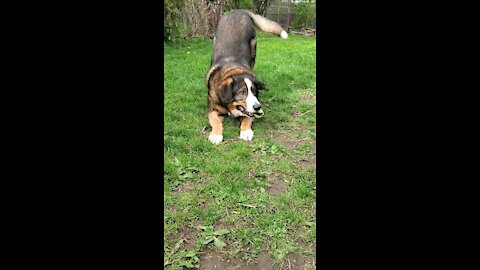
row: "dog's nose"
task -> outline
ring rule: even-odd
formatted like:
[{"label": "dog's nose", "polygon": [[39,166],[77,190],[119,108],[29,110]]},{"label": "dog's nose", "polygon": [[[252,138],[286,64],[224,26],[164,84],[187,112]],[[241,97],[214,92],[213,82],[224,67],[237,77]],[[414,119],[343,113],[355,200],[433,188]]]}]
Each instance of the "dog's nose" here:
[{"label": "dog's nose", "polygon": [[261,104],[256,104],[252,107],[257,111],[261,109]]}]

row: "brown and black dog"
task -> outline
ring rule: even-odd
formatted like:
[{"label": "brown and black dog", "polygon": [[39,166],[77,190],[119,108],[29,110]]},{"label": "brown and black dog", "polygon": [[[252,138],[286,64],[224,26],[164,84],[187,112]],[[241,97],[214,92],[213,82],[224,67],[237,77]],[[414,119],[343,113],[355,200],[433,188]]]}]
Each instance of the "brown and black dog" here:
[{"label": "brown and black dog", "polygon": [[213,42],[213,49],[211,66],[206,76],[208,91],[208,117],[212,130],[209,136],[209,141],[216,145],[223,141],[223,116],[240,117],[241,124],[240,129],[240,138],[246,141],[252,141],[254,133],[251,128],[253,117],[263,117],[258,91],[266,87],[257,80],[253,72],[256,54],[256,34],[254,25],[264,32],[275,34],[285,39],[288,37],[287,33],[275,22],[246,10],[237,10],[229,14],[223,15],[219,20]]}]

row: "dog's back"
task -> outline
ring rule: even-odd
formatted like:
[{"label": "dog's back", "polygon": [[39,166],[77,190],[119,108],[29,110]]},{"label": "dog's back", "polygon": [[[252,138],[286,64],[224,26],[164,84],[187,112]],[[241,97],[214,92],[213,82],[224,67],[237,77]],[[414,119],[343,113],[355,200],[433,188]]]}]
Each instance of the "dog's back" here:
[{"label": "dog's back", "polygon": [[252,68],[255,57],[255,52],[256,42],[255,40],[256,34],[254,26],[265,32],[279,35],[283,38],[287,38],[287,33],[275,22],[246,10],[237,10],[221,17],[218,23],[213,45],[212,63],[221,64],[232,62]]},{"label": "dog's back", "polygon": [[256,34],[252,20],[248,14],[242,11],[238,10],[221,17],[218,23],[213,45],[212,62],[220,64],[223,62],[233,62],[249,66],[250,64],[248,61],[252,58],[250,46],[250,41],[255,38]]}]

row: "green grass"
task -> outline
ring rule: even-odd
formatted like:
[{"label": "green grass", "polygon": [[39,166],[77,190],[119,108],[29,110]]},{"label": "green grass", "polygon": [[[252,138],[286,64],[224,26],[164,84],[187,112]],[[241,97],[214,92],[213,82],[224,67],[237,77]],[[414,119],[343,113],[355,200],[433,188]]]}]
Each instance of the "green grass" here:
[{"label": "green grass", "polygon": [[[289,252],[310,259],[314,252],[311,247],[316,242],[315,205],[315,163],[316,113],[316,64],[315,57],[316,43],[315,38],[291,35],[287,40],[257,32],[257,58],[254,72],[259,80],[267,85],[268,91],[262,91],[259,97],[266,116],[255,120],[253,127],[255,134],[253,141],[249,143],[239,139],[239,123],[237,119],[224,118],[224,141],[219,145],[213,145],[208,141],[207,94],[204,77],[209,68],[211,53],[211,39],[182,40],[166,45],[164,49],[164,206],[164,258],[167,263],[164,269],[181,269],[199,266],[205,254],[217,253],[226,259],[240,258],[249,263],[255,262],[260,252],[267,252],[277,267],[284,263]],[[212,232],[227,228],[228,232],[218,236]],[[280,184],[281,190],[276,194],[271,194]]]}]

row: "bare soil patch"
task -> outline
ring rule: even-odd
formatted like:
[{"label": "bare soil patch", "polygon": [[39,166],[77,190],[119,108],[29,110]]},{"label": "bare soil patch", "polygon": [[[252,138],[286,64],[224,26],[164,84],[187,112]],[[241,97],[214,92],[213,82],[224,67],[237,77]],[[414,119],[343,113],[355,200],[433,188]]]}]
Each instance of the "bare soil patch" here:
[{"label": "bare soil patch", "polygon": [[195,243],[197,239],[197,230],[193,228],[187,226],[180,229],[180,231],[176,234],[174,234],[169,236],[169,240],[171,243],[175,243],[180,240],[183,239],[184,241],[184,245],[185,249],[190,250],[194,250],[195,248]]},{"label": "bare soil patch", "polygon": [[304,258],[297,254],[292,253],[288,254],[285,260],[280,267],[281,270],[311,270],[315,269],[315,260],[314,256],[310,258]]},{"label": "bare soil patch", "polygon": [[271,138],[273,139],[273,140],[279,143],[285,147],[286,148],[290,150],[294,149],[296,147],[296,143],[298,140],[297,138],[293,138],[292,136],[285,134],[279,133],[281,134],[277,134]]},{"label": "bare soil patch", "polygon": [[[289,253],[285,259],[280,265],[274,263],[269,254],[266,243],[263,244],[262,250],[258,253],[256,261],[247,263],[244,259],[237,257],[231,258],[225,250],[218,250],[212,247],[205,247],[204,251],[199,254],[200,264],[200,270],[218,270],[222,269],[229,270],[311,270],[316,269],[316,247],[314,242],[306,242],[299,238],[296,240],[301,246],[310,251],[310,255],[305,256],[295,253]],[[222,221],[214,228],[227,228],[231,231],[234,226]],[[303,228],[299,228],[297,232],[299,236],[307,231]],[[228,240],[227,241],[226,249],[231,246]]]},{"label": "bare soil patch", "polygon": [[194,189],[195,185],[195,183],[193,183],[190,181],[185,181],[187,182],[183,182],[176,187],[173,191],[179,193],[188,192]]},{"label": "bare soil patch", "polygon": [[235,224],[229,223],[222,219],[222,220],[219,221],[217,225],[214,226],[215,231],[216,230],[221,229],[226,229],[230,231],[231,232],[235,231],[237,228]]},{"label": "bare soil patch", "polygon": [[199,270],[226,270],[230,269],[241,270],[311,270],[315,269],[315,256],[304,258],[298,254],[292,253],[288,254],[284,262],[280,265],[275,265],[269,255],[267,251],[261,251],[258,255],[257,262],[249,263],[240,258],[226,259],[222,253],[218,251],[211,251],[200,255],[200,265]]},{"label": "bare soil patch", "polygon": [[[248,263],[244,260],[240,258],[226,259],[220,252],[216,251],[212,251],[212,252],[204,254],[200,256],[200,266],[199,270],[226,270],[230,269],[241,270],[280,270],[279,265],[275,266],[272,261],[267,252],[263,251],[258,254],[258,262]],[[301,270],[300,269],[292,269],[295,270]]]},{"label": "bare soil patch", "polygon": [[228,266],[226,261],[221,258],[223,257],[216,252],[210,252],[212,253],[207,253],[200,256],[200,265],[199,270],[208,270],[219,269],[217,270],[227,269]]},{"label": "bare soil patch", "polygon": [[[226,270],[233,269],[237,270],[258,269],[253,267],[252,268],[252,264],[247,264],[247,262],[240,258],[232,258],[227,255],[225,251],[221,250],[216,250],[208,246],[205,251],[203,251],[199,257],[200,261],[200,265],[199,270]],[[227,247],[229,246],[227,243]]]},{"label": "bare soil patch", "polygon": [[193,250],[195,247],[195,243],[197,239],[197,234],[195,229],[188,227],[184,227],[181,232],[180,235],[182,235],[184,239],[185,243],[185,248],[188,250]]},{"label": "bare soil patch", "polygon": [[309,157],[298,160],[297,164],[303,167],[315,167],[316,165],[316,156],[312,156],[314,157]]},{"label": "bare soil patch", "polygon": [[316,104],[316,97],[313,95],[305,95],[300,97],[300,101],[303,103],[312,104]]},{"label": "bare soil patch", "polygon": [[288,184],[284,179],[284,175],[278,172],[275,172],[268,176],[268,182],[272,183],[271,187],[266,191],[270,194],[270,195],[275,196],[285,191],[288,185]]},{"label": "bare soil patch", "polygon": [[266,251],[263,251],[258,254],[258,262],[256,263],[257,269],[264,270],[275,270],[272,259],[270,257]]},{"label": "bare soil patch", "polygon": [[[290,260],[290,267],[301,267],[297,269],[303,269],[307,270],[316,268],[316,242],[307,241],[300,236],[307,234],[309,232],[305,228],[299,227],[296,231],[296,235],[298,238],[294,241],[304,249],[308,251],[309,255],[305,256],[300,256],[291,253],[287,256],[286,263],[282,263],[282,267],[287,267],[283,269],[288,269],[288,263]],[[296,269],[292,268],[290,269]]]}]

